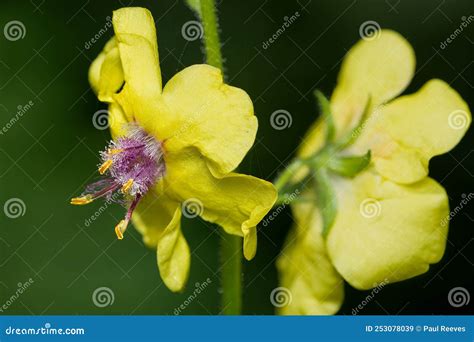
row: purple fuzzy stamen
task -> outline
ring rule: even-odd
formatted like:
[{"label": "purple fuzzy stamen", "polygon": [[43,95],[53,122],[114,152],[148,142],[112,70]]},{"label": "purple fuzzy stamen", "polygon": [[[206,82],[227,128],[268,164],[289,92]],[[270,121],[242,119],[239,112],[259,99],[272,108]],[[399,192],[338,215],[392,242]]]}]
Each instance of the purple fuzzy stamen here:
[{"label": "purple fuzzy stamen", "polygon": [[[129,126],[127,135],[109,143],[107,147],[104,151],[100,152],[102,163],[98,170],[105,176],[103,178],[87,186],[82,196],[71,200],[71,204],[86,204],[97,198],[104,197],[111,200],[128,204],[128,209],[125,218],[116,227],[116,232],[120,239],[121,239],[134,210],[139,201],[150,189],[158,180],[164,176],[166,169],[163,157],[162,144],[137,125]],[[124,197],[124,201],[117,200],[117,196],[121,188]]]},{"label": "purple fuzzy stamen", "polygon": [[161,145],[155,138],[147,134],[140,128],[136,126],[132,126],[129,130],[128,135],[110,143],[105,151],[101,152],[102,163],[112,159],[112,164],[109,170],[110,175],[114,182],[123,186],[128,180],[133,179],[133,183],[128,193],[130,196],[144,195],[156,182],[160,178],[165,174],[165,167]]}]

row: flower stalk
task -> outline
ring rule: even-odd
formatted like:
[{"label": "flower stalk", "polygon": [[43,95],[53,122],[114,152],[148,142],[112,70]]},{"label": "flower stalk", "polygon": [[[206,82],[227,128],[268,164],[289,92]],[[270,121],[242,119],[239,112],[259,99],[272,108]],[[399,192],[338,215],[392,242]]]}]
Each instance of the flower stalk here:
[{"label": "flower stalk", "polygon": [[221,47],[218,29],[218,24],[215,5],[215,0],[200,0],[200,12],[201,20],[203,25],[204,33],[204,43],[206,54],[206,60],[208,64],[220,69],[223,73],[223,60],[221,51]]},{"label": "flower stalk", "polygon": [[[222,235],[220,246],[220,265],[222,295],[221,302],[221,314],[230,315],[237,315],[241,314],[242,302],[242,254],[241,250],[242,246],[242,238],[237,236],[229,235]],[[206,60],[209,65],[219,68],[223,73],[223,61],[218,29],[218,23],[215,4],[215,0],[200,0],[199,14],[204,30],[204,45],[206,53]]]}]

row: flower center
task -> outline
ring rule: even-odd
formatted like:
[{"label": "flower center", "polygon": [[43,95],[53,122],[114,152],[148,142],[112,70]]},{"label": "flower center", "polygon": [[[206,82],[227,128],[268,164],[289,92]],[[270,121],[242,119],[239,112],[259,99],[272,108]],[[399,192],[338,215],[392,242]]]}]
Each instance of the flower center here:
[{"label": "flower center", "polygon": [[163,151],[161,143],[138,126],[134,125],[129,127],[127,135],[109,143],[105,150],[100,153],[102,163],[97,170],[103,177],[98,181],[87,186],[82,195],[71,200],[71,204],[78,205],[84,205],[89,203],[98,198],[105,197],[109,201],[117,201],[117,196],[120,195],[124,197],[124,203],[129,207],[124,219],[120,221],[115,228],[118,239],[122,239],[125,231],[132,216],[133,211],[140,200],[157,181],[164,176],[166,169],[163,157]]}]

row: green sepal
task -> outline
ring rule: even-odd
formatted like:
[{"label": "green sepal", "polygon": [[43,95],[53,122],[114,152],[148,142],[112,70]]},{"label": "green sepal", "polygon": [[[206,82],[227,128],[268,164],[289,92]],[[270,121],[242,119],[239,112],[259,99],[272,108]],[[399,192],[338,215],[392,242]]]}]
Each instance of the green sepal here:
[{"label": "green sepal", "polygon": [[335,134],[335,127],[333,118],[330,106],[330,103],[323,93],[318,90],[314,90],[314,95],[319,105],[322,116],[325,123],[326,133],[326,143],[330,143],[334,140]]},{"label": "green sepal", "polygon": [[370,113],[371,107],[371,99],[370,94],[365,106],[363,113],[357,125],[347,134],[343,137],[341,139],[337,144],[337,148],[341,150],[353,144],[361,134],[366,125]]},{"label": "green sepal", "polygon": [[314,179],[316,184],[315,188],[317,200],[318,208],[320,212],[322,219],[323,223],[322,236],[325,237],[328,235],[329,231],[333,224],[336,217],[337,209],[337,202],[334,190],[331,183],[327,170],[324,168],[322,168],[314,171]]},{"label": "green sepal", "polygon": [[327,167],[332,171],[342,176],[352,178],[356,176],[360,172],[366,168],[369,164],[371,159],[371,151],[369,150],[365,155],[359,156],[346,156],[331,158],[328,162]]}]

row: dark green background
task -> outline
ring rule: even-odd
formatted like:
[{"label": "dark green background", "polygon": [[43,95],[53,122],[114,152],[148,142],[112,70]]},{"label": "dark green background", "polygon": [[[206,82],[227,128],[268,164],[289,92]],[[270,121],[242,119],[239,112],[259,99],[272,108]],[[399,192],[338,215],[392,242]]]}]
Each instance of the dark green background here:
[{"label": "dark green background", "polygon": [[[215,314],[219,313],[218,244],[221,231],[200,220],[185,220],[184,233],[193,251],[191,277],[187,288],[182,295],[171,294],[161,282],[156,266],[155,252],[145,249],[138,233],[132,229],[120,243],[116,239],[112,228],[125,212],[118,206],[112,207],[90,227],[84,228],[84,221],[100,207],[100,202],[82,208],[68,205],[69,197],[81,192],[82,187],[96,177],[97,152],[104,147],[109,137],[108,132],[95,129],[91,120],[93,114],[105,106],[96,100],[87,82],[87,69],[112,33],[111,29],[88,50],[84,46],[103,26],[114,9],[127,5],[144,6],[151,10],[156,20],[162,71],[164,82],[184,67],[204,61],[200,41],[188,42],[181,35],[181,27],[194,16],[181,0],[127,1],[1,1],[0,8],[1,29],[10,20],[20,20],[26,27],[25,38],[11,43],[0,34],[0,126],[5,125],[15,114],[17,106],[33,101],[34,105],[0,140],[0,205],[12,198],[21,198],[27,207],[24,216],[10,220],[0,210],[0,305],[16,291],[17,283],[33,278],[34,284],[4,313],[9,314],[170,314],[192,293],[195,283],[211,279],[212,285],[187,307],[183,314]],[[256,144],[245,160],[242,170],[271,181],[289,160],[307,128],[317,115],[311,93],[315,87],[329,94],[334,87],[341,60],[346,52],[359,38],[359,25],[368,20],[376,20],[382,27],[396,29],[412,43],[417,55],[417,73],[407,92],[415,91],[430,78],[437,77],[449,82],[469,104],[473,99],[473,23],[443,51],[439,45],[461,24],[461,17],[472,14],[472,1],[397,1],[329,1],[227,1],[220,2],[219,8],[226,72],[231,84],[245,89],[253,99],[260,126]],[[448,305],[447,294],[455,286],[465,287],[472,293],[472,228],[474,216],[470,203],[451,223],[448,246],[443,260],[424,275],[408,281],[387,286],[362,310],[361,314],[460,314],[468,312],[468,306],[456,309]],[[260,229],[258,254],[254,261],[245,263],[244,314],[273,314],[269,293],[278,285],[274,262],[291,222],[290,212],[286,211],[271,225]],[[453,151],[432,161],[430,174],[447,188],[452,208],[462,200],[461,195],[473,192],[474,155],[472,151],[472,129]],[[95,307],[91,299],[93,291],[100,286],[110,287],[116,296],[114,304],[105,308]],[[270,114],[278,109],[288,110],[292,116],[292,126],[282,131],[273,130],[269,122]],[[301,17],[266,51],[261,45],[284,23],[284,17],[293,15],[297,10]],[[340,313],[349,314],[370,292],[359,292],[346,286],[346,300]]]}]

